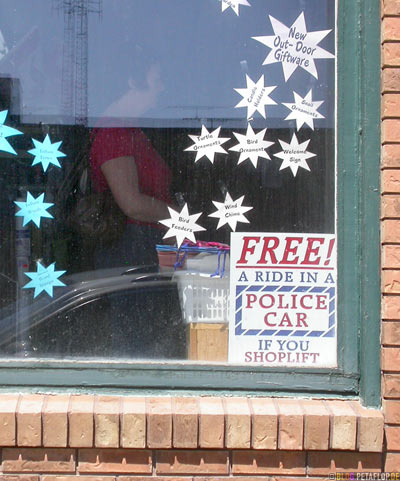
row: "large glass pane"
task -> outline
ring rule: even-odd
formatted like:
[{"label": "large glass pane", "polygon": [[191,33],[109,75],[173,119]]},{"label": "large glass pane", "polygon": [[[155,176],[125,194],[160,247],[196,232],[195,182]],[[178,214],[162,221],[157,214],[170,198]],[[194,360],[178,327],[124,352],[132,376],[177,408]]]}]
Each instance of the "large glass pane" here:
[{"label": "large glass pane", "polygon": [[[0,357],[51,357],[149,359],[244,363],[265,365],[332,366],[336,365],[335,273],[335,0],[129,0],[9,0],[0,6]],[[246,241],[248,258],[260,248],[261,275],[248,269],[243,279],[233,246],[239,251]],[[303,298],[263,297],[253,293],[274,288],[303,293]],[[238,293],[250,289],[253,297],[239,297],[255,310],[238,314]],[[299,341],[293,349],[278,348],[288,336]],[[329,355],[315,357],[317,339]],[[246,355],[254,345],[261,353],[269,349],[271,355]],[[272,315],[280,298],[279,318]],[[309,342],[305,351],[299,343]]]}]

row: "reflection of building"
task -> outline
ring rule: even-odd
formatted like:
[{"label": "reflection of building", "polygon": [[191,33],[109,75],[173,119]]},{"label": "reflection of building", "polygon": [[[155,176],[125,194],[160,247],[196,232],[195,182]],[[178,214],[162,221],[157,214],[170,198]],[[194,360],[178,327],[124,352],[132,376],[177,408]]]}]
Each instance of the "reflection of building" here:
[{"label": "reflection of building", "polygon": [[6,77],[2,76],[4,77],[0,77],[0,110],[8,110],[11,115],[19,115],[21,111],[21,85],[20,80],[16,78]]},{"label": "reflection of building", "polygon": [[57,7],[63,9],[64,15],[64,37],[63,60],[62,83],[62,103],[63,115],[75,118],[75,123],[84,125],[87,123],[88,111],[88,14],[93,12],[100,13],[102,0],[55,0]]}]

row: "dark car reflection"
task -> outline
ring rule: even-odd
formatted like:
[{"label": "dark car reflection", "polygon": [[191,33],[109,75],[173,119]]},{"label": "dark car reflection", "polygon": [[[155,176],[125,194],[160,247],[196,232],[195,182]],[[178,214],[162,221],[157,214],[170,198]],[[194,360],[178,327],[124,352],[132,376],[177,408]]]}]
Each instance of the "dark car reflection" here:
[{"label": "dark car reflection", "polygon": [[125,269],[110,269],[83,273],[62,278],[68,287],[55,289],[53,299],[42,294],[28,306],[9,314],[4,310],[0,312],[0,357],[76,358],[169,359],[182,359],[186,357],[186,327],[182,318],[176,282],[172,278],[172,273],[158,273],[153,266]]}]

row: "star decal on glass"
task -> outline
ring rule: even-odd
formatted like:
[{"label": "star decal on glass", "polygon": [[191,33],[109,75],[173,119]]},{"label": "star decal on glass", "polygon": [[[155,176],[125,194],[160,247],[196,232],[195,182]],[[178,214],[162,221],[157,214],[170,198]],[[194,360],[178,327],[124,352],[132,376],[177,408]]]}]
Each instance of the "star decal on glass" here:
[{"label": "star decal on glass", "polygon": [[51,143],[49,135],[47,134],[43,142],[43,143],[36,140],[32,138],[35,148],[27,152],[35,156],[35,157],[31,166],[41,163],[45,173],[49,165],[52,164],[58,167],[61,167],[57,157],[65,157],[66,155],[57,149],[62,145],[62,141]]},{"label": "star decal on glass", "polygon": [[203,124],[200,135],[189,135],[194,144],[188,148],[185,149],[185,151],[195,151],[196,155],[195,162],[205,156],[213,163],[214,159],[216,153],[220,153],[227,154],[226,150],[221,146],[231,138],[223,138],[218,136],[222,127],[219,127],[210,133],[207,128]]},{"label": "star decal on glass", "polygon": [[217,209],[217,211],[209,215],[209,217],[214,217],[219,219],[217,229],[228,223],[230,227],[233,231],[236,231],[237,224],[238,222],[245,223],[249,223],[248,219],[243,214],[254,208],[242,206],[242,203],[245,197],[243,196],[234,201],[232,199],[229,193],[227,191],[224,203],[220,203],[215,201],[213,203]]},{"label": "star decal on glass", "polygon": [[275,143],[264,139],[266,128],[256,134],[251,125],[248,123],[247,131],[245,135],[233,132],[239,143],[228,150],[240,152],[238,163],[239,164],[249,158],[255,168],[256,166],[257,168],[258,158],[270,159],[270,157],[265,150]]},{"label": "star decal on glass", "polygon": [[31,221],[35,223],[37,227],[40,227],[41,219],[42,217],[47,218],[53,218],[53,216],[46,210],[55,204],[51,203],[44,203],[44,193],[40,194],[36,199],[28,191],[26,201],[27,202],[13,201],[21,209],[15,215],[20,217],[24,217],[23,226],[27,224]]},{"label": "star decal on glass", "polygon": [[289,167],[291,170],[294,176],[296,176],[299,168],[303,168],[309,171],[311,171],[306,161],[308,159],[317,155],[307,151],[308,143],[309,145],[310,139],[300,144],[299,143],[296,134],[293,134],[290,144],[286,142],[279,140],[283,151],[273,155],[283,160],[279,170],[282,170]]},{"label": "star decal on glass", "polygon": [[296,120],[296,124],[297,132],[305,123],[314,131],[314,120],[324,118],[317,110],[325,101],[312,101],[312,90],[310,90],[304,98],[303,98],[295,92],[293,92],[294,96],[294,103],[282,103],[292,112],[283,120]]},{"label": "star decal on glass", "polygon": [[66,285],[58,279],[62,275],[67,271],[55,271],[55,262],[47,267],[45,267],[39,262],[37,262],[37,272],[28,272],[24,273],[32,280],[22,287],[25,289],[30,288],[34,288],[34,299],[43,291],[47,292],[50,297],[53,297],[53,287],[60,287]]},{"label": "star decal on glass", "polygon": [[234,108],[247,107],[247,118],[250,120],[254,112],[258,111],[263,118],[266,118],[265,105],[276,105],[276,103],[269,95],[277,86],[270,86],[268,87],[264,85],[264,75],[261,76],[257,82],[255,82],[246,74],[246,88],[235,88],[234,90],[240,94],[243,98]]},{"label": "star decal on glass", "polygon": [[230,7],[235,12],[238,17],[239,15],[239,5],[250,6],[252,5],[246,0],[217,0],[221,2],[222,12],[223,12]]},{"label": "star decal on glass", "polygon": [[206,229],[195,223],[202,214],[200,213],[189,215],[187,204],[185,204],[180,213],[169,207],[168,208],[171,217],[168,219],[158,221],[169,229],[163,238],[177,237],[176,238],[178,249],[186,238],[195,243],[195,232],[202,231]]},{"label": "star decal on glass", "polygon": [[4,110],[0,112],[0,151],[2,151],[16,155],[17,153],[7,140],[7,137],[18,135],[22,135],[23,133],[11,127],[4,125],[8,112],[8,110]]},{"label": "star decal on glass", "polygon": [[334,55],[318,46],[318,43],[322,41],[332,30],[325,30],[308,32],[306,26],[304,12],[302,12],[290,27],[288,27],[273,17],[269,16],[275,35],[251,37],[272,49],[262,64],[266,65],[278,62],[282,64],[285,81],[287,81],[298,67],[302,68],[308,72],[316,78],[318,78],[318,74],[315,62],[316,59],[327,59],[334,58]]}]

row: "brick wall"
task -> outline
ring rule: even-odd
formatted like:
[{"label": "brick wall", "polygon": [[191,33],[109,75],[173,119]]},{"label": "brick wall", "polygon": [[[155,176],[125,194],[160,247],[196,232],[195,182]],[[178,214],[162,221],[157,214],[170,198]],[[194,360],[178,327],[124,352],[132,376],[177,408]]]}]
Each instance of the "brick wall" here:
[{"label": "brick wall", "polygon": [[400,282],[400,0],[383,0],[382,5],[382,149],[382,289],[383,294],[382,311],[382,382],[383,408],[385,416],[385,436],[387,449],[385,467],[387,471],[396,469],[400,471]]}]

